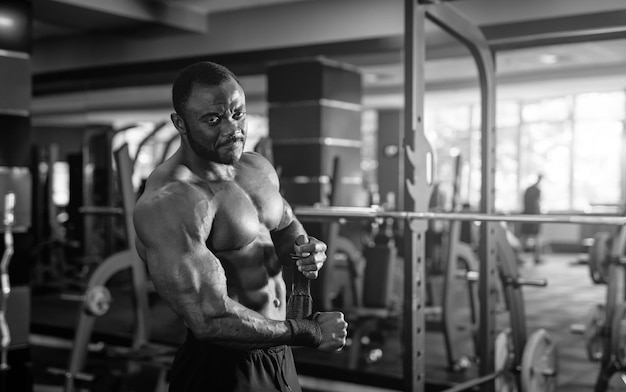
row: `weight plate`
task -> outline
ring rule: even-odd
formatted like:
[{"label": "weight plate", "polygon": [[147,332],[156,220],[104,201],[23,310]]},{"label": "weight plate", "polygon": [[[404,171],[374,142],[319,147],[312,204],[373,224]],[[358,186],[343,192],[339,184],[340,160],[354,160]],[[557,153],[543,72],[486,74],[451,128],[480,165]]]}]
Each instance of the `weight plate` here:
[{"label": "weight plate", "polygon": [[610,253],[611,234],[607,232],[599,232],[594,235],[593,243],[589,250],[589,270],[592,281],[597,284],[606,284],[608,280],[608,272],[607,267],[609,259]]},{"label": "weight plate", "polygon": [[587,356],[590,361],[597,362],[601,360],[604,352],[605,340],[607,337],[604,331],[606,323],[606,307],[602,304],[598,304],[593,306],[587,317],[587,321],[585,325],[584,339],[585,337]]},{"label": "weight plate", "polygon": [[615,358],[622,367],[626,367],[626,303],[622,303],[617,306],[613,316],[611,327],[611,336],[610,347],[612,347]]},{"label": "weight plate", "polygon": [[494,368],[496,373],[500,373],[495,380],[495,392],[518,392],[517,384],[515,376],[511,371],[513,369],[514,359],[514,350],[513,341],[510,328],[508,328],[499,332],[495,340],[495,364]]},{"label": "weight plate", "polygon": [[521,366],[521,383],[523,392],[551,392],[556,391],[558,371],[558,354],[556,344],[545,329],[539,329],[530,336],[523,351]]},{"label": "weight plate", "polygon": [[84,308],[87,313],[94,316],[101,316],[107,313],[109,309],[111,301],[111,296],[110,292],[106,287],[102,286],[95,286],[88,289],[85,295],[84,300]]},{"label": "weight plate", "polygon": [[626,390],[626,374],[622,370],[613,374],[608,383],[608,387],[605,392],[622,392]]}]

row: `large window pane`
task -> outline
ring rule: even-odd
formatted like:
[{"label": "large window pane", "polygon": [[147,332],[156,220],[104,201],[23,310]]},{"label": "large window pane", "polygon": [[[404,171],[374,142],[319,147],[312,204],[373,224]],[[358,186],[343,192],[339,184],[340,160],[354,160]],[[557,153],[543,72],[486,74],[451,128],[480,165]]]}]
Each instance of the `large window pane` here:
[{"label": "large window pane", "polygon": [[571,97],[559,97],[561,98],[547,99],[530,103],[524,105],[522,111],[523,122],[542,122],[546,121],[555,122],[565,121],[569,118],[571,110]]},{"label": "large window pane", "polygon": [[515,127],[519,125],[520,121],[520,105],[516,102],[507,101],[503,102],[498,102],[496,106],[496,123],[497,127]]},{"label": "large window pane", "polygon": [[621,146],[622,130],[623,126],[621,122],[595,121],[585,121],[576,124],[573,170],[573,208],[583,210],[590,210],[594,207],[615,204],[620,201],[620,184],[621,176],[620,171],[622,150]]},{"label": "large window pane", "polygon": [[595,93],[589,93],[581,94],[576,97],[575,112],[576,120],[593,120],[600,121],[615,120],[619,121],[624,119],[624,112],[626,105],[624,92]]},{"label": "large window pane", "polygon": [[426,121],[425,125],[427,129],[436,129],[438,134],[451,132],[453,133],[459,130],[465,130],[469,128],[470,114],[470,105],[464,104],[459,105],[443,106],[434,107],[428,112],[429,116],[424,120]]},{"label": "large window pane", "polygon": [[556,211],[570,209],[569,199],[570,191],[570,163],[572,159],[571,149],[572,143],[572,130],[568,123],[555,124],[545,123],[534,123],[521,126],[521,136],[520,183],[523,190],[534,182],[538,173],[544,173],[542,184],[542,209]]},{"label": "large window pane", "polygon": [[501,128],[497,130],[496,143],[496,170],[495,187],[496,191],[495,196],[495,206],[496,210],[505,211],[514,211],[518,209],[519,200],[518,177],[518,169],[519,163],[518,146],[519,144],[517,128]]},{"label": "large window pane", "polygon": [[[543,209],[547,211],[561,211],[574,209],[585,211],[591,206],[621,203],[622,173],[621,162],[623,125],[626,118],[626,95],[623,91],[590,93],[543,99],[531,102],[515,101],[497,102],[496,119],[497,132],[496,139],[495,208],[501,211],[518,211],[521,207],[521,193],[534,182],[538,173],[543,173],[542,192]],[[432,141],[438,159],[437,176],[450,197],[454,172],[453,152],[459,152],[463,160],[461,191],[461,201],[470,203],[475,208],[479,207],[481,182],[480,119],[480,104],[466,104],[432,107],[426,118],[426,130],[428,138]]]},{"label": "large window pane", "polygon": [[445,208],[450,208],[452,204],[456,156],[460,154],[464,167],[470,156],[470,135],[469,128],[471,113],[471,107],[468,103],[459,105],[428,107],[425,118],[425,133],[435,153],[436,167],[435,181],[440,184],[440,189],[446,200]]},{"label": "large window pane", "polygon": [[462,193],[462,200],[469,202],[472,208],[478,209],[480,205],[481,195],[482,164],[481,145],[481,139],[482,133],[480,129],[475,129],[471,130],[469,167],[464,173],[469,173],[462,178],[469,183],[463,185],[462,188],[465,192],[466,188],[467,190],[466,194]]}]

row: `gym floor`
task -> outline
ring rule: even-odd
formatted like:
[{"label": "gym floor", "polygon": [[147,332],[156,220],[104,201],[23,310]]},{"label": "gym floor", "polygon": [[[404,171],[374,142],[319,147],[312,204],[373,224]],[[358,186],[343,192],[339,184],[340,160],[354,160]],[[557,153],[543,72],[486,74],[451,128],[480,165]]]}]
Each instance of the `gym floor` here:
[{"label": "gym floor", "polygon": [[[592,392],[599,364],[587,360],[583,337],[570,333],[570,325],[584,322],[588,312],[595,304],[603,302],[606,286],[594,285],[589,277],[588,266],[582,261],[584,254],[545,254],[543,264],[535,265],[529,255],[521,254],[520,275],[530,278],[546,278],[549,286],[541,288],[533,287],[524,288],[528,334],[540,328],[546,329],[556,341],[559,358],[558,392]],[[295,349],[294,351],[303,387],[308,391],[371,391],[402,390],[399,322],[390,321],[382,323],[378,334],[372,336],[368,351],[383,354],[375,361],[360,360],[358,371],[346,370],[349,349],[337,354],[323,354],[307,349]],[[35,392],[62,391],[63,378],[57,369],[67,369],[74,330],[78,314],[78,303],[59,299],[58,293],[41,293],[34,296],[32,304],[31,351]],[[122,377],[126,364],[118,358],[111,358],[111,346],[128,344],[132,325],[129,295],[124,295],[124,288],[121,284],[118,292],[114,291],[114,301],[109,312],[97,320],[93,336],[93,342],[105,341],[105,346],[94,344],[88,355],[85,372],[98,381],[81,383],[81,391],[114,391],[119,389],[122,381],[131,385],[134,391],[153,391],[162,364],[144,363],[136,376],[131,379]],[[476,373],[474,369],[452,373],[446,370],[442,336],[438,333],[427,333],[426,360],[427,385],[441,385],[470,378]],[[152,298],[152,340],[163,347],[170,347],[181,341],[184,335],[184,330],[171,311],[156,298]]]}]

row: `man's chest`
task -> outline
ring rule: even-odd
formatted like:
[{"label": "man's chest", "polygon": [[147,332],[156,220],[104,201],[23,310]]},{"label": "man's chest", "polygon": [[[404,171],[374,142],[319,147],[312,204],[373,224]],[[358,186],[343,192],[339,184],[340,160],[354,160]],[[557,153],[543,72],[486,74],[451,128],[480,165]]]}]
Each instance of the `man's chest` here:
[{"label": "man's chest", "polygon": [[241,184],[237,182],[233,182],[221,187],[214,195],[215,204],[215,214],[213,218],[211,233],[208,240],[210,247],[218,251],[239,249],[251,243],[261,236],[264,237],[269,231],[277,226],[282,218],[283,206],[282,198],[277,189],[269,184],[258,181]]}]

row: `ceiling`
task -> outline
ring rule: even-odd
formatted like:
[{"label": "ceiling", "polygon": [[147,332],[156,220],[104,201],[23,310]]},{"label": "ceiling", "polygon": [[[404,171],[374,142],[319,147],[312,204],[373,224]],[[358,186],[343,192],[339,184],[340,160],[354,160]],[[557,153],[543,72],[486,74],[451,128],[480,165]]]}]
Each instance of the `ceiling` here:
[{"label": "ceiling", "polygon": [[[323,56],[357,66],[363,73],[365,107],[397,107],[403,104],[403,64],[404,0],[33,0],[33,33],[32,62],[34,95],[32,113],[34,120],[77,118],[87,120],[96,113],[137,116],[139,111],[147,116],[169,109],[169,85],[177,70],[193,61],[209,59],[225,64],[241,76],[250,102],[260,111],[264,111],[266,67],[275,62],[305,57]],[[499,96],[523,98],[542,91],[593,90],[626,88],[626,2],[621,0],[460,0],[446,4],[471,24],[478,27],[495,53]],[[433,97],[444,96],[448,99],[464,99],[473,92],[477,83],[476,68],[464,47],[433,23],[426,28],[426,87]]]}]

